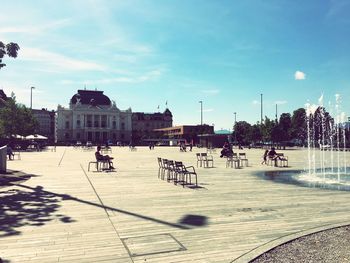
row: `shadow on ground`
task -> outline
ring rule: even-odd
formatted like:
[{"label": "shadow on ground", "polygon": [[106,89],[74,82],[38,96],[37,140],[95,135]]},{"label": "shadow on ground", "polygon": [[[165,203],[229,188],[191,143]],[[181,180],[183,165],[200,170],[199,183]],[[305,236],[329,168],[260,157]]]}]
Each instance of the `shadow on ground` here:
[{"label": "shadow on ground", "polygon": [[[43,226],[46,222],[54,220],[59,220],[64,223],[69,223],[74,221],[71,218],[60,214],[55,214],[58,210],[61,202],[63,198],[49,192],[43,190],[43,187],[37,186],[36,188],[24,189],[3,188],[0,192],[0,202],[1,206],[0,213],[0,238],[5,236],[16,235],[20,234],[20,227],[27,226]],[[33,176],[34,175],[22,176],[22,179],[16,178],[8,178],[3,180],[8,186],[15,186],[15,183],[21,182]],[[4,176],[0,177],[3,179]]]},{"label": "shadow on ground", "polygon": [[205,216],[197,215],[187,214],[189,215],[185,215],[180,221],[181,224],[187,225],[200,227],[205,226],[208,224],[208,218]]},{"label": "shadow on ground", "polygon": [[7,172],[5,173],[0,173],[0,188],[7,187],[12,185],[15,183],[22,183],[28,180],[32,177],[36,177],[37,175],[30,174],[26,174],[20,171],[11,170],[7,170]]}]

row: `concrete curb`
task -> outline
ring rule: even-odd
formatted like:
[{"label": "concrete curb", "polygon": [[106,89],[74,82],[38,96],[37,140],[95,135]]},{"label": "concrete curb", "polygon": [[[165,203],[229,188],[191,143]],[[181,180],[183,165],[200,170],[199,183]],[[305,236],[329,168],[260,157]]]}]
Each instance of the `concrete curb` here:
[{"label": "concrete curb", "polygon": [[321,226],[304,230],[275,239],[255,248],[233,260],[231,263],[245,263],[249,262],[253,260],[259,256],[271,250],[276,247],[294,240],[298,238],[319,232],[345,226],[350,225],[350,222],[343,222],[339,223],[326,225]]}]

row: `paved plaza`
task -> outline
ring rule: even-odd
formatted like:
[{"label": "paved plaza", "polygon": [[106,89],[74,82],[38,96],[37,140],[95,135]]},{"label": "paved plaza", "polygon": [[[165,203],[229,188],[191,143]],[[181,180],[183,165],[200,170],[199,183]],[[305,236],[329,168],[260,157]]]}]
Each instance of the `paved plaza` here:
[{"label": "paved plaza", "polygon": [[[306,165],[307,154],[305,150],[287,150],[283,151],[289,158],[289,168],[277,168],[260,164],[263,149],[239,150],[248,154],[249,166],[240,169],[226,168],[225,159],[219,157],[219,151],[214,154],[214,168],[197,168],[199,188],[184,187],[158,179],[157,157],[182,161],[187,165],[196,165],[196,152],[202,152],[206,149],[193,148],[193,152],[180,152],[177,147],[157,147],[151,151],[146,147],[138,147],[135,152],[126,147],[113,147],[112,155],[115,159],[116,172],[96,172],[87,170],[88,162],[94,160],[94,151],[85,151],[71,147],[57,147],[56,152],[25,152],[21,154],[22,160],[8,161],[8,170],[20,171],[6,176],[15,178],[9,184],[0,188],[0,257],[5,262],[181,262],[241,262],[247,260],[245,254],[256,248],[265,247],[290,235],[296,235],[326,226],[350,222],[349,192],[310,188],[264,180],[255,174],[267,170],[303,169]],[[348,161],[350,153],[346,151]]]}]

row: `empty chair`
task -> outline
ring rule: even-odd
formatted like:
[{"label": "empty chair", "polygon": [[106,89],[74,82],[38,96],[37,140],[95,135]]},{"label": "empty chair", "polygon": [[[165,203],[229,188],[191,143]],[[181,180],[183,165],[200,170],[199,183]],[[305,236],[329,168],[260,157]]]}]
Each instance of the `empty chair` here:
[{"label": "empty chair", "polygon": [[203,167],[209,168],[209,164],[211,163],[211,167],[213,167],[214,163],[213,165],[214,162],[213,157],[212,155],[208,155],[207,153],[201,153],[202,163],[203,161]]},{"label": "empty chair", "polygon": [[175,164],[173,160],[167,160],[167,181],[170,181],[175,179],[176,172],[175,169]]},{"label": "empty chair", "polygon": [[288,167],[288,156],[284,156],[284,155],[285,154],[281,153],[276,154],[278,155],[278,159],[280,162],[280,166],[284,167]]},{"label": "empty chair", "polygon": [[162,158],[158,157],[157,158],[159,167],[158,174],[158,178],[160,178],[164,180],[165,169],[163,163]]},{"label": "empty chair", "polygon": [[196,153],[197,161],[197,168],[199,163],[201,168],[202,166],[202,161],[203,161],[200,153]]},{"label": "empty chair", "polygon": [[240,160],[242,167],[244,162],[247,167],[248,165],[248,160],[246,156],[246,153],[239,153],[239,160]]},{"label": "empty chair", "polygon": [[198,181],[197,174],[194,167],[192,166],[187,166],[187,167],[181,162],[175,162],[177,168],[175,169],[178,169],[178,176],[180,176],[176,182],[176,183],[180,182],[181,184],[182,182],[183,188],[185,184],[192,184],[192,178],[193,176],[195,180],[195,184],[194,184],[197,188],[198,184]]},{"label": "empty chair", "polygon": [[237,156],[236,154],[235,156],[233,155],[229,156],[228,155],[226,162],[226,168],[229,167],[231,167],[232,169],[233,165],[234,165],[236,169],[240,168],[240,160]]}]

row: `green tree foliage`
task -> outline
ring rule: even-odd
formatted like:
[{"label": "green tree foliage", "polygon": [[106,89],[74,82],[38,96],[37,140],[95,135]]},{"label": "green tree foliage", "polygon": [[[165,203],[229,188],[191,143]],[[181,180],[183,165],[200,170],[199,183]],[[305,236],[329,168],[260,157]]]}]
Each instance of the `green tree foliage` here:
[{"label": "green tree foliage", "polygon": [[255,143],[262,141],[262,133],[261,128],[259,124],[255,124],[251,126],[250,136],[249,137],[249,141]]},{"label": "green tree foliage", "polygon": [[233,135],[236,141],[240,144],[244,145],[249,143],[250,142],[251,126],[248,122],[242,121],[238,121],[234,126],[234,133]]},{"label": "green tree foliage", "polygon": [[18,44],[16,43],[11,42],[5,45],[1,40],[0,43],[0,69],[5,66],[7,65],[1,61],[3,60],[3,59],[6,54],[9,57],[16,58],[18,53],[18,51],[20,48]]},{"label": "green tree foliage", "polygon": [[272,120],[265,116],[265,120],[264,122],[261,126],[262,136],[262,140],[266,142],[271,142],[272,140],[272,131],[276,124],[274,120]]},{"label": "green tree foliage", "polygon": [[33,134],[38,127],[38,122],[33,116],[31,110],[25,107],[24,105],[16,103],[16,99],[13,93],[11,97],[5,102],[3,107],[0,108],[0,135],[3,139],[5,137],[9,138],[13,135],[18,134],[24,136],[28,135]]},{"label": "green tree foliage", "polygon": [[273,127],[271,137],[272,137],[272,141],[280,143],[284,142],[289,141],[291,137],[290,136],[292,124],[292,119],[289,113],[282,113],[280,117],[279,122]]},{"label": "green tree foliage", "polygon": [[291,134],[291,139],[298,140],[303,144],[304,144],[307,138],[307,131],[306,116],[306,112],[304,108],[300,108],[296,110],[293,113],[291,121],[291,129],[290,136]]}]

